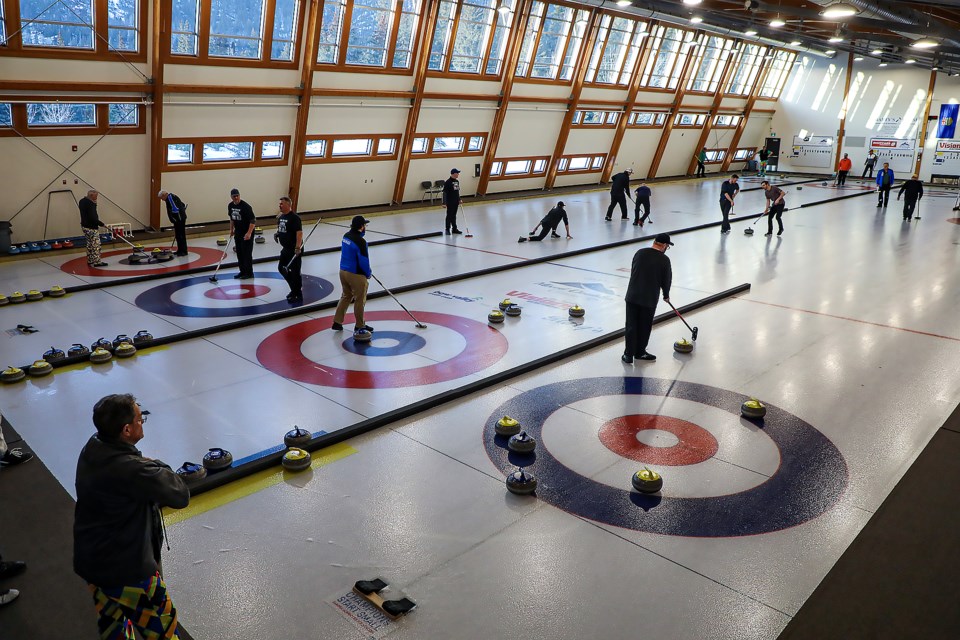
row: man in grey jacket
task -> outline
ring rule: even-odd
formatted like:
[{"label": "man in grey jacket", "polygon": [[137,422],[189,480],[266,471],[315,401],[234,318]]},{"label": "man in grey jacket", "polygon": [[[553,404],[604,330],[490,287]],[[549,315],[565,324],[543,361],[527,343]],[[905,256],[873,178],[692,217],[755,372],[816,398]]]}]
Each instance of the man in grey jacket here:
[{"label": "man in grey jacket", "polygon": [[189,504],[189,492],[184,480],[162,462],[144,457],[135,446],[144,436],[143,425],[146,419],[132,394],[104,396],[94,407],[93,418],[97,431],[82,449],[77,466],[74,535],[74,571],[89,583],[98,617],[101,638],[132,637],[135,627],[143,638],[178,638],[176,609],[168,595],[160,570],[160,557],[163,538],[162,507],[183,508]]},{"label": "man in grey jacket", "polygon": [[625,351],[621,359],[626,364],[632,364],[635,358],[645,361],[654,361],[657,357],[645,351],[652,331],[652,324],[661,289],[664,301],[669,301],[669,292],[672,281],[672,271],[670,259],[665,255],[668,247],[673,246],[669,234],[661,233],[656,236],[652,246],[637,251],[633,259],[630,279],[625,297],[626,311]]}]

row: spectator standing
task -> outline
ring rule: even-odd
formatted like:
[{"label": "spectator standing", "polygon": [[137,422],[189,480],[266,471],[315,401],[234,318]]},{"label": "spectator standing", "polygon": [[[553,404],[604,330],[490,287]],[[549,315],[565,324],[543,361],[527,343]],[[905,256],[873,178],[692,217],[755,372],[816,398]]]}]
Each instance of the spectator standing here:
[{"label": "spectator standing", "polygon": [[98,228],[106,226],[99,220],[97,208],[98,190],[89,190],[86,196],[80,200],[78,204],[81,218],[81,226],[86,242],[87,266],[96,267],[103,267],[108,265],[101,258],[101,241]]}]

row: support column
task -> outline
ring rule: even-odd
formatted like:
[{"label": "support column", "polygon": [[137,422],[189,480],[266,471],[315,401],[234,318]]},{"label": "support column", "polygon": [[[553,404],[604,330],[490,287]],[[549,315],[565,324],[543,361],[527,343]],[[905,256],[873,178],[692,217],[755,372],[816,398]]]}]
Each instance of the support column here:
[{"label": "support column", "polygon": [[530,13],[532,9],[532,0],[521,0],[517,10],[515,28],[511,34],[511,39],[508,44],[503,71],[503,80],[497,109],[488,139],[477,189],[477,195],[486,195],[486,191],[489,184],[491,166],[496,156],[499,139],[505,121],[515,79],[516,69]]},{"label": "support column", "polygon": [[153,94],[150,122],[150,164],[149,225],[155,229],[160,229],[160,200],[155,196],[161,188],[161,159],[166,152],[161,146],[164,92],[163,67],[160,54],[162,47],[169,46],[169,35],[162,32],[162,7],[164,3],[154,1],[151,8],[151,24],[152,34],[150,58]]},{"label": "support column", "polygon": [[303,58],[301,72],[301,81],[299,91],[299,102],[294,133],[291,143],[290,150],[291,157],[290,172],[287,196],[292,200],[294,209],[296,209],[299,197],[306,142],[306,133],[310,112],[310,105],[313,93],[313,79],[316,62],[316,44],[318,33],[318,25],[320,6],[320,0],[310,0],[307,15],[307,25],[306,36],[303,48]]},{"label": "support column", "polygon": [[929,113],[935,88],[937,72],[932,70],[929,81],[922,121],[917,159],[916,158],[914,174],[919,175],[923,156],[922,151],[924,148],[926,137],[929,118]]},{"label": "support column", "polygon": [[549,165],[544,185],[544,190],[550,190],[554,186],[558,168],[558,159],[563,153],[569,134],[572,122],[572,115],[576,111],[584,85],[585,77],[589,62],[599,29],[602,10],[598,8],[593,8],[586,30],[587,36],[585,43],[584,54],[581,59],[579,67],[575,73],[571,96],[567,105],[567,109]]},{"label": "support column", "polygon": [[850,94],[849,96],[852,75],[854,54],[851,50],[848,54],[847,66],[842,104],[843,105],[837,137],[836,154],[834,166],[841,156],[843,140],[845,135],[845,127],[846,115],[849,108]]},{"label": "support column", "polygon": [[418,40],[419,44],[417,59],[415,60],[413,95],[401,144],[396,180],[392,200],[392,204],[398,205],[402,203],[404,188],[412,152],[413,139],[416,132],[422,104],[432,39],[440,9],[440,2],[428,2],[428,13],[425,20],[421,21],[421,29]]},{"label": "support column", "polygon": [[[689,75],[693,60],[696,56],[688,51],[673,100],[670,107],[662,134],[655,152],[647,176],[648,180],[655,178],[674,126],[674,121],[686,92],[686,88],[689,81]],[[695,32],[694,38],[698,37],[701,32]]]},{"label": "support column", "polygon": [[[700,150],[704,147],[714,126],[714,121],[724,96],[724,88],[729,80],[731,74],[736,67],[734,63],[736,57],[731,50],[731,54],[728,58],[712,102],[706,123],[702,130],[694,153],[699,154]],[[697,163],[696,157],[692,157],[688,166],[687,175],[693,175],[695,171]]]},{"label": "support column", "polygon": [[636,65],[632,73],[632,79],[624,111],[618,122],[612,143],[601,175],[600,182],[605,183],[609,181],[615,167],[616,159],[623,140],[630,116],[637,103],[637,98],[639,94],[642,71],[648,59],[651,49],[649,44],[653,32],[658,23],[654,21],[650,21],[647,26],[649,36],[644,38],[642,50],[638,55]]}]

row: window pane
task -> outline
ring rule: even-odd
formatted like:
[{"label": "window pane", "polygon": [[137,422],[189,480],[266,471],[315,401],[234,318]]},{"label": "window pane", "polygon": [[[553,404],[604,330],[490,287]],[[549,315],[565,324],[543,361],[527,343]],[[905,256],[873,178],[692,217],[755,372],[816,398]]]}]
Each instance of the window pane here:
[{"label": "window pane", "polygon": [[569,159],[567,158],[561,158],[558,163],[558,171],[562,172],[566,170],[569,163]]},{"label": "window pane", "polygon": [[211,162],[241,160],[253,160],[253,142],[217,142],[215,143],[203,143],[202,158],[204,162]]},{"label": "window pane", "polygon": [[115,103],[109,105],[109,126],[122,125],[136,126],[138,123],[138,105],[133,103]]},{"label": "window pane", "polygon": [[404,0],[398,30],[397,39],[392,66],[396,68],[405,69],[410,67],[412,63],[412,52],[415,41],[418,18],[420,7],[420,0]]},{"label": "window pane", "polygon": [[377,151],[377,155],[391,155],[394,153],[396,145],[396,139],[392,138],[379,139]]},{"label": "window pane", "polygon": [[456,3],[448,0],[443,0],[440,5],[439,14],[431,45],[431,50],[428,69],[440,71],[445,70],[450,43],[456,6]]},{"label": "window pane", "polygon": [[448,136],[450,137],[436,137],[433,142],[432,151],[435,152],[458,152],[463,149],[464,141],[464,137]]},{"label": "window pane", "polygon": [[484,136],[472,136],[469,141],[468,150],[472,152],[481,151],[483,147],[484,141]]},{"label": "window pane", "polygon": [[497,13],[491,5],[496,5],[495,0],[462,0],[463,4],[452,49],[449,71],[480,74],[482,61],[494,22]]},{"label": "window pane", "polygon": [[601,111],[585,111],[583,112],[582,124],[589,125],[603,124],[605,119],[605,113]]},{"label": "window pane", "polygon": [[326,149],[326,140],[310,140],[306,142],[305,153],[307,157],[324,157]]},{"label": "window pane", "polygon": [[138,0],[112,0],[107,3],[108,13],[109,41],[112,49],[122,51],[138,51],[138,34],[137,30]]},{"label": "window pane", "polygon": [[337,64],[339,56],[341,33],[343,23],[345,0],[325,0],[320,18],[321,22],[318,43],[318,55],[317,62],[324,64]]},{"label": "window pane", "polygon": [[236,0],[211,0],[210,21],[209,55],[219,57],[257,59],[261,58],[261,49],[263,25],[264,0],[246,0],[242,4]]},{"label": "window pane", "polygon": [[427,143],[428,139],[424,137],[414,138],[412,145],[412,153],[426,153]]},{"label": "window pane", "polygon": [[354,0],[353,4],[347,49],[346,60],[347,64],[381,67],[385,66],[394,13],[393,0]]},{"label": "window pane", "polygon": [[491,166],[491,175],[493,176],[500,175],[502,168],[502,162],[493,162]]},{"label": "window pane", "polygon": [[537,49],[531,77],[554,79],[558,76],[566,44],[571,31],[575,12],[574,8],[558,5],[550,5],[547,10],[540,40]]},{"label": "window pane", "polygon": [[587,16],[590,14],[585,10],[578,10],[576,19],[573,24],[573,32],[566,50],[560,72],[559,79],[564,80],[571,80],[577,59],[583,44],[583,40],[584,32],[588,23]]},{"label": "window pane", "polygon": [[27,107],[27,114],[28,126],[92,126],[96,125],[95,105],[91,104],[47,103],[29,103]]},{"label": "window pane", "polygon": [[372,140],[368,139],[338,139],[333,141],[332,152],[332,157],[345,156],[357,156],[370,155],[372,146]]},{"label": "window pane", "polygon": [[282,159],[284,152],[284,143],[281,141],[263,141],[261,148],[261,159]]},{"label": "window pane", "polygon": [[12,127],[12,120],[11,105],[5,103],[0,105],[0,126],[7,127]]},{"label": "window pane", "polygon": [[569,171],[583,170],[589,168],[591,159],[590,157],[575,157],[570,159],[569,166]]},{"label": "window pane", "polygon": [[167,164],[189,163],[193,163],[193,145],[188,143],[181,144],[167,144]]},{"label": "window pane", "polygon": [[506,163],[504,175],[512,175],[529,173],[532,164],[530,160],[513,160]]},{"label": "window pane", "polygon": [[46,0],[20,0],[21,35],[24,46],[54,47],[67,48],[93,49],[93,0],[74,0],[70,3],[64,2],[51,3]]},{"label": "window pane", "polygon": [[533,2],[524,35],[520,53],[518,59],[518,65],[514,75],[521,77],[526,77],[530,72],[531,60],[533,56],[533,47],[536,41],[539,31],[545,7],[544,3],[538,0]]},{"label": "window pane", "polygon": [[297,24],[298,14],[298,0],[275,0],[275,8],[273,28],[273,38],[271,48],[271,59],[281,61],[293,61],[295,35],[294,30]]},{"label": "window pane", "polygon": [[179,55],[197,55],[197,32],[199,0],[172,0],[171,33],[171,53]]},{"label": "window pane", "polygon": [[602,167],[603,161],[603,156],[594,156],[592,164],[592,168],[594,169],[598,169]]},{"label": "window pane", "polygon": [[499,75],[504,55],[510,27],[512,23],[514,14],[513,9],[514,0],[501,0],[500,4],[500,8],[509,8],[509,11],[498,11],[496,17],[496,24],[485,73],[492,75]]},{"label": "window pane", "polygon": [[534,163],[532,172],[535,174],[539,173],[543,173],[546,171],[547,161],[546,159],[537,159]]}]

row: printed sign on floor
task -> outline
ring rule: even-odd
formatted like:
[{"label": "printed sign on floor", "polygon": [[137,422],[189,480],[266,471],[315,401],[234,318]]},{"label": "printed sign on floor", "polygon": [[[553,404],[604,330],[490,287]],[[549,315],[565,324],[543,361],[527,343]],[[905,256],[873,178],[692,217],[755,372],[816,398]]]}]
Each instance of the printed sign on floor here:
[{"label": "printed sign on floor", "polygon": [[349,621],[370,640],[379,640],[396,628],[394,622],[362,597],[351,590],[329,603],[335,609]]}]

